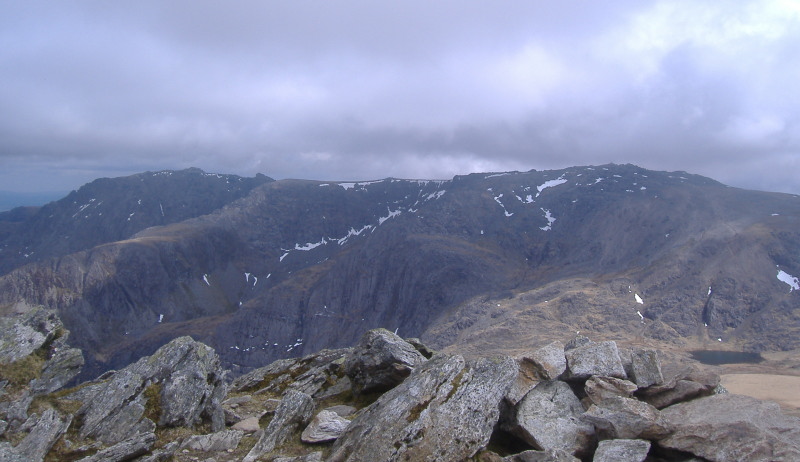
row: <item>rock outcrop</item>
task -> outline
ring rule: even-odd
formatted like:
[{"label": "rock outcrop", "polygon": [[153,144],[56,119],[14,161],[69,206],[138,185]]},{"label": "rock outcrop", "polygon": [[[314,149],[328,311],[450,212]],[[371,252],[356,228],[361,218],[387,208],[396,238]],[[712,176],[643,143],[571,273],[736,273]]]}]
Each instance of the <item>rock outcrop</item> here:
[{"label": "rock outcrop", "polygon": [[[214,350],[187,337],[178,338],[131,365],[70,389],[34,394],[30,391],[37,381],[9,383],[0,398],[0,461],[78,460],[88,462],[135,460],[139,462],[240,461],[389,461],[574,462],[579,460],[644,462],[698,459],[722,461],[800,460],[800,419],[783,415],[777,405],[737,395],[717,394],[719,378],[707,372],[685,371],[663,378],[658,354],[623,351],[623,362],[615,342],[580,341],[565,349],[559,341],[514,359],[506,356],[471,359],[439,352],[423,359],[407,352],[424,350],[382,329],[366,333],[365,341],[352,349],[326,350],[300,358],[280,360],[239,377],[228,386]],[[373,371],[380,382],[391,376],[391,388],[364,392],[363,383],[370,383],[367,370]],[[351,370],[366,358],[388,358],[372,369],[360,368],[359,379]],[[407,353],[418,362],[400,361]],[[398,369],[408,371],[400,375],[386,372]]]},{"label": "rock outcrop", "polygon": [[781,413],[777,404],[739,395],[721,394],[677,404],[664,409],[661,413],[670,432],[669,436],[659,440],[661,446],[691,453],[709,460],[724,462],[752,460],[779,460],[783,461],[800,460],[800,419],[785,416]]},{"label": "rock outcrop", "polygon": [[[220,367],[218,358],[213,349],[186,336],[173,341],[161,348],[152,356],[144,358],[105,379],[78,392],[77,398],[84,402],[77,414],[83,418],[79,434],[81,438],[95,438],[107,443],[118,443],[132,434],[152,431],[155,426],[168,427],[183,426],[191,428],[205,419],[211,422],[212,429],[221,430],[225,423],[221,404],[226,392],[225,373]],[[150,417],[144,416],[147,410]]]},{"label": "rock outcrop", "polygon": [[486,359],[469,362],[458,356],[439,355],[417,368],[402,384],[387,392],[354,419],[343,434],[335,441],[329,461],[366,460],[422,460],[461,461],[469,458],[486,445],[499,418],[499,404],[517,372],[517,366],[511,358]]},{"label": "rock outcrop", "polygon": [[400,383],[419,365],[426,361],[425,357],[411,344],[386,329],[378,329],[367,331],[345,361],[345,372],[352,383],[354,392],[358,394],[388,390]]}]

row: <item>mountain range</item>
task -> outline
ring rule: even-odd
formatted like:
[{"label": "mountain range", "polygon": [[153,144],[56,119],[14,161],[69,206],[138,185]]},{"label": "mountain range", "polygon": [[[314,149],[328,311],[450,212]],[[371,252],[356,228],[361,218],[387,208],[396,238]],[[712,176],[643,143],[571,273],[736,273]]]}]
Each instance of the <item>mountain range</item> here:
[{"label": "mountain range", "polygon": [[433,347],[467,354],[513,352],[513,345],[541,345],[577,332],[601,339],[641,341],[677,348],[701,346],[758,352],[800,349],[800,196],[736,189],[694,174],[645,170],[636,166],[611,164],[542,171],[469,174],[448,180],[385,180],[352,182],[289,180],[204,173],[200,170],[147,172],[123,178],[99,179],[46,206],[14,209],[0,215],[0,315],[44,305],[56,311],[70,333],[70,344],[83,350],[87,362],[81,377],[89,379],[106,370],[121,368],[180,336],[189,335],[215,348],[226,367],[242,374],[273,360],[354,344],[365,330],[382,326],[405,337],[418,337]]}]

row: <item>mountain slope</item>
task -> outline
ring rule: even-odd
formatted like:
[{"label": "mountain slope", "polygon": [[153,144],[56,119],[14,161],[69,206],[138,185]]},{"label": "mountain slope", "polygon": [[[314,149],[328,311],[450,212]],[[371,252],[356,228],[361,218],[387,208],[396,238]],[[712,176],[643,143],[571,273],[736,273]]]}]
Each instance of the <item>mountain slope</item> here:
[{"label": "mountain slope", "polygon": [[253,189],[247,196],[209,214],[165,226],[146,229],[127,239],[17,270],[0,279],[0,303],[10,306],[20,300],[56,307],[73,336],[72,343],[87,351],[88,374],[124,365],[177,336],[190,334],[216,348],[227,364],[242,372],[276,358],[352,344],[365,329],[384,326],[407,337],[420,336],[431,345],[469,350],[505,350],[520,337],[540,342],[578,329],[596,336],[637,337],[672,343],[712,340],[753,350],[800,348],[800,294],[777,275],[800,275],[800,199],[790,195],[738,190],[702,177],[681,173],[655,172],[624,164],[552,171],[459,176],[450,181],[387,180],[358,183],[329,183],[293,180],[270,181]]},{"label": "mountain slope", "polygon": [[100,244],[124,239],[147,227],[173,223],[209,213],[247,194],[254,186],[273,180],[262,175],[251,178],[202,172],[199,168],[177,171],[148,172],[119,178],[102,178],[87,184],[63,198],[39,208],[20,208],[0,214],[0,275],[26,263],[37,262],[91,248]]}]

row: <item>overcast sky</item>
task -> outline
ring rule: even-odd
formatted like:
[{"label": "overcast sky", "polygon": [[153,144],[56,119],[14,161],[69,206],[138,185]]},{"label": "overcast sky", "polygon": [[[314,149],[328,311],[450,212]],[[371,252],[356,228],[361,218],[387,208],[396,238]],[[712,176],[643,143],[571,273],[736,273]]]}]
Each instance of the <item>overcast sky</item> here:
[{"label": "overcast sky", "polygon": [[95,178],[194,166],[213,172],[329,180],[400,178],[446,178],[472,172],[563,168],[574,165],[630,163],[657,170],[685,170],[740,187],[800,194],[800,0],[532,1],[459,0],[345,1],[32,1],[0,0],[0,191],[72,190]]}]

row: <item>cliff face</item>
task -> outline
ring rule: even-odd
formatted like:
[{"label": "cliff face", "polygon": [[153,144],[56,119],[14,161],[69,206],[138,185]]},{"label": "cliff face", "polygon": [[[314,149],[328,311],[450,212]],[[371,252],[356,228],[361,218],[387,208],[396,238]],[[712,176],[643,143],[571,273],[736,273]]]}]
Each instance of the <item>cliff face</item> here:
[{"label": "cliff face", "polygon": [[753,351],[798,348],[800,323],[794,314],[800,305],[794,277],[800,274],[800,200],[796,196],[739,190],[686,173],[653,172],[632,166],[608,165],[539,172],[467,175],[448,181],[387,180],[358,183],[331,183],[291,180],[268,182],[250,190],[248,195],[208,214],[164,226],[145,229],[128,238],[18,269],[0,279],[0,303],[8,305],[23,300],[56,308],[88,360],[85,375],[123,366],[186,333],[215,347],[224,363],[238,374],[275,359],[353,344],[365,329],[382,326],[436,345],[470,352],[511,350],[521,340],[541,342],[574,331],[601,336],[637,336],[675,343],[693,339],[727,342]]}]

